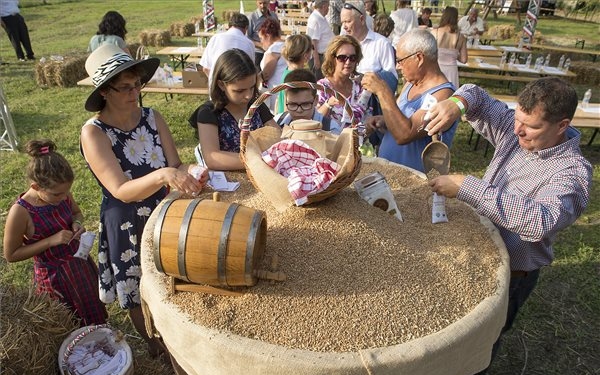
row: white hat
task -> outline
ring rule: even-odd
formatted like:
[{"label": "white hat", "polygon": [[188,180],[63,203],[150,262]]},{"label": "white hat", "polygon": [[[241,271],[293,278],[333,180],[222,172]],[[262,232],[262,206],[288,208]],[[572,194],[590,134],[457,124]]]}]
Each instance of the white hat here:
[{"label": "white hat", "polygon": [[95,88],[86,101],[85,105],[85,109],[92,112],[103,110],[104,104],[100,91],[110,80],[123,71],[137,65],[142,65],[145,72],[140,79],[142,84],[147,83],[153,76],[161,61],[156,58],[151,58],[143,60],[136,60],[126,53],[119,47],[113,44],[104,44],[92,52],[86,61],[85,66],[87,73],[91,77]]}]

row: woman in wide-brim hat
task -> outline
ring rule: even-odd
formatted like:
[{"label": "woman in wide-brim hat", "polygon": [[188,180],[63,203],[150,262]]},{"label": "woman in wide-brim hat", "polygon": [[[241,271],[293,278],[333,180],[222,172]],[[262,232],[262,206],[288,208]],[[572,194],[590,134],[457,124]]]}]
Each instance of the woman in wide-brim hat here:
[{"label": "woman in wide-brim hat", "polygon": [[167,186],[189,194],[196,194],[201,190],[207,179],[207,171],[194,165],[182,165],[173,138],[163,117],[156,111],[138,105],[138,97],[142,88],[152,77],[159,64],[158,59],[135,60],[116,45],[106,44],[93,51],[84,65],[95,87],[84,104],[87,111],[98,112],[83,125],[80,139],[82,153],[90,169],[102,188],[103,196],[101,205],[98,259],[100,279],[100,299],[107,304],[117,300],[122,309],[129,309],[129,314],[136,329],[148,343],[150,355],[157,355],[165,350],[160,341],[147,335],[144,322],[139,291],[140,269],[140,245],[143,228],[148,217],[157,204],[166,196]]}]

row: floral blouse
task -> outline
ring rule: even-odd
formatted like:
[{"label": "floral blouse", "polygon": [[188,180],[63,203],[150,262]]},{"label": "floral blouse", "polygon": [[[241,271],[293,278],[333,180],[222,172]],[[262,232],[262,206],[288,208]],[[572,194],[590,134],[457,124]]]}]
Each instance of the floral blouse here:
[{"label": "floral blouse", "polygon": [[[359,104],[359,99],[363,89],[360,83],[353,81],[351,97],[349,98],[345,98],[349,103],[353,111],[356,122],[362,122],[366,109],[361,107]],[[347,127],[350,121],[342,103],[333,107],[329,116]],[[322,105],[332,96],[323,91],[319,90],[318,95],[318,106]],[[329,88],[334,89],[332,84],[328,78],[323,78],[317,82],[317,83]]]}]

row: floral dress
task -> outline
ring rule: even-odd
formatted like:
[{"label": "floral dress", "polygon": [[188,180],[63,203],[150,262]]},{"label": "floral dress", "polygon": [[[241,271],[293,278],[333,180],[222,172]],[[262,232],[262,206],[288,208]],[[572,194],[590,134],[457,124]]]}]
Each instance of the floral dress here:
[{"label": "floral dress", "polygon": [[[363,89],[359,82],[353,81],[352,88],[352,92],[350,98],[345,98],[349,103],[357,123],[362,121],[365,113],[366,109],[361,107],[359,103],[359,99]],[[341,124],[349,125],[350,120],[345,110],[343,104],[333,106],[329,116]],[[331,96],[324,91],[318,90],[318,106],[323,105]],[[316,82],[326,87],[335,90],[331,82],[326,77]]]},{"label": "floral dress", "polygon": [[[209,101],[200,106],[191,116],[199,123],[212,124],[218,127],[219,148],[221,151],[236,152],[240,151],[241,142],[240,139],[241,131],[234,116],[226,109],[215,111],[213,102]],[[273,118],[269,109],[263,102],[255,111],[250,122],[250,130],[255,130],[264,126],[265,123]],[[247,105],[250,106],[252,102]]]},{"label": "floral dress", "polygon": [[[146,199],[130,203],[126,203],[112,196],[108,190],[98,180],[103,192],[100,217],[98,263],[99,261],[100,299],[106,303],[112,303],[117,298],[122,309],[135,308],[141,304],[139,285],[141,276],[140,243],[145,224],[152,211],[166,195],[167,191],[165,186]],[[141,108],[142,114],[139,124],[132,131],[123,131],[113,127],[97,119],[91,119],[86,125],[90,124],[103,130],[111,142],[113,151],[124,173],[131,179],[139,178],[160,168],[167,166],[153,112],[150,108]]]},{"label": "floral dress", "polygon": [[[78,250],[79,240],[74,240],[69,243],[51,247],[33,257],[34,265],[34,279],[37,294],[46,293],[68,306],[80,320],[82,326],[106,323],[107,313],[105,308],[98,297],[98,272],[92,258],[83,259],[72,256]],[[23,242],[28,245],[45,239],[63,230],[71,230],[73,221],[72,210],[72,203],[70,199],[63,200],[57,205],[34,206],[20,197],[16,203],[27,210],[33,222],[35,230],[32,238],[25,238]]]}]

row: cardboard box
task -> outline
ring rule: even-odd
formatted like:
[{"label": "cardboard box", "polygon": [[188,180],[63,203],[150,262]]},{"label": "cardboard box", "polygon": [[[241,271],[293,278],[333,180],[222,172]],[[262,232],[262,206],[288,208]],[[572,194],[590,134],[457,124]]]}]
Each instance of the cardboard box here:
[{"label": "cardboard box", "polygon": [[208,88],[208,78],[205,73],[201,70],[197,71],[190,71],[184,70],[182,73],[182,80],[184,88]]}]

